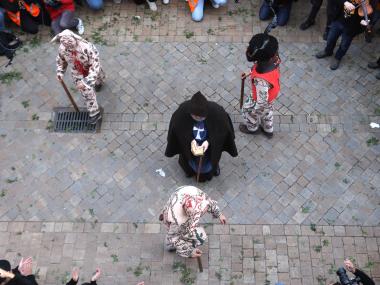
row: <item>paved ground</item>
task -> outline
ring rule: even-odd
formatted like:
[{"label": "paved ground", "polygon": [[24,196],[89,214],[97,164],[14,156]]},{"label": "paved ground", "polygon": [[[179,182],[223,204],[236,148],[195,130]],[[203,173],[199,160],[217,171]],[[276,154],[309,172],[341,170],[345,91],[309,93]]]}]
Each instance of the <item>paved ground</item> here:
[{"label": "paved ground", "polygon": [[[68,101],[54,77],[56,46],[48,43],[49,31],[46,27],[38,37],[23,36],[27,42],[16,58],[11,68],[0,70],[1,74],[11,71],[19,72],[10,84],[0,83],[0,254],[16,260],[19,254],[35,256],[41,273],[41,284],[58,284],[73,264],[83,265],[86,272],[98,265],[105,269],[108,283],[121,284],[124,275],[129,281],[146,280],[148,284],[176,284],[181,276],[172,270],[173,261],[184,261],[164,252],[162,247],[163,231],[156,223],[159,211],[173,190],[180,185],[195,184],[194,180],[186,178],[178,167],[176,160],[164,157],[168,124],[171,115],[180,103],[199,90],[226,108],[236,126],[241,120],[237,106],[240,88],[239,75],[250,68],[244,57],[246,43],[254,32],[262,30],[267,23],[259,23],[257,16],[258,5],[247,0],[215,11],[208,7],[203,23],[192,23],[184,2],[175,2],[153,14],[142,6],[138,7],[131,3],[119,5],[107,3],[104,13],[92,13],[82,8],[79,12],[86,23],[86,36],[98,44],[107,77],[107,85],[98,95],[105,112],[101,134],[92,135],[59,134],[51,132],[52,108],[59,106],[68,106]],[[240,157],[232,158],[225,154],[221,161],[221,176],[199,186],[218,201],[232,226],[223,228],[207,224],[214,222],[209,218],[205,219],[211,235],[204,259],[205,273],[196,276],[199,284],[235,284],[263,284],[267,278],[270,282],[281,280],[289,284],[325,284],[324,278],[334,281],[333,269],[341,264],[344,256],[351,256],[375,278],[380,278],[380,229],[379,130],[369,128],[369,122],[380,122],[379,82],[365,66],[379,54],[379,40],[366,45],[361,38],[355,41],[339,70],[333,72],[328,69],[329,60],[316,60],[314,54],[325,45],[320,37],[324,19],[320,15],[316,26],[309,32],[300,32],[297,28],[309,5],[297,2],[289,26],[273,30],[281,42],[280,52],[282,60],[282,93],[276,104],[275,137],[269,141],[260,135],[254,137],[235,133]],[[155,171],[161,167],[167,176],[162,177]],[[69,73],[65,79],[73,92]],[[195,263],[187,261],[186,265],[196,270]],[[141,15],[141,21],[132,20],[133,15]],[[363,49],[374,51],[375,55],[364,53]],[[317,224],[316,233],[310,231]]]}]

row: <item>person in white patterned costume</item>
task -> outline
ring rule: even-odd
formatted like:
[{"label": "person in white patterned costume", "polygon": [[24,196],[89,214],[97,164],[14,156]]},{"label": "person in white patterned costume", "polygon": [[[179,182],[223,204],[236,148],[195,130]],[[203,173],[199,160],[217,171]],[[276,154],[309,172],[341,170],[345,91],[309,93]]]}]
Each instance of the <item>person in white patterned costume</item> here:
[{"label": "person in white patterned costume", "polygon": [[168,230],[165,243],[169,251],[176,251],[179,256],[186,257],[199,257],[203,253],[197,247],[203,244],[207,238],[204,228],[199,225],[200,219],[206,212],[212,214],[214,218],[218,218],[222,224],[226,224],[226,217],[221,213],[216,201],[212,200],[208,195],[201,190],[193,186],[182,186],[177,189],[170,197],[160,216],[160,220],[167,226]]},{"label": "person in white patterned costume", "polygon": [[104,82],[105,74],[100,64],[99,57],[99,52],[93,44],[85,40],[76,34],[69,30],[64,30],[53,38],[51,42],[60,42],[58,53],[56,60],[57,64],[57,79],[61,82],[68,65],[71,64],[71,72],[74,83],[84,99],[88,110],[91,124],[95,124],[101,117],[100,110],[97,102],[95,90],[99,91]]},{"label": "person in white patterned costume", "polygon": [[280,72],[279,68],[280,60],[278,53],[278,42],[276,38],[270,35],[263,33],[253,35],[246,52],[246,57],[249,62],[255,62],[249,75],[252,83],[252,95],[247,97],[242,109],[244,123],[239,125],[239,130],[244,133],[249,134],[256,134],[261,130],[264,135],[269,138],[273,138],[273,115],[274,109],[273,104],[280,91]]}]

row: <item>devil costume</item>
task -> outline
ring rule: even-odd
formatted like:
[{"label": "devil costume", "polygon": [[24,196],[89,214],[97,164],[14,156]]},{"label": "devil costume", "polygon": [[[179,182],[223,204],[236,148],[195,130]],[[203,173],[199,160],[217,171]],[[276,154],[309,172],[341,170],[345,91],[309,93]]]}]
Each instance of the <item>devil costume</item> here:
[{"label": "devil costume", "polygon": [[162,212],[161,218],[160,218],[167,227],[168,231],[166,238],[166,245],[169,250],[175,250],[177,254],[183,257],[192,257],[193,252],[196,248],[204,243],[207,238],[204,228],[199,225],[200,219],[207,211],[215,218],[219,218],[221,215],[217,202],[208,197],[209,196],[199,189],[193,186],[181,186],[171,196]]},{"label": "devil costume", "polygon": [[239,128],[243,133],[254,134],[258,132],[260,127],[264,134],[270,139],[273,135],[273,104],[279,93],[280,89],[280,77],[279,66],[280,60],[278,54],[278,42],[276,38],[270,35],[262,33],[253,36],[246,51],[247,60],[254,63],[250,73],[250,76],[252,84],[252,96],[247,96],[242,108],[244,123],[240,124]]},{"label": "devil costume", "polygon": [[221,106],[214,102],[207,101],[201,92],[197,92],[191,99],[182,103],[179,107],[173,114],[170,122],[167,140],[168,142],[165,154],[169,158],[179,153],[179,164],[189,178],[197,173],[199,165],[199,157],[192,154],[191,145],[192,142],[202,146],[206,145],[200,171],[200,177],[199,181],[211,180],[214,175],[218,176],[220,172],[219,165],[219,161],[223,151],[228,152],[231,156],[236,157],[238,153],[234,140],[235,136],[233,126],[230,118],[227,112]]},{"label": "devil costume", "polygon": [[90,122],[100,119],[100,110],[97,102],[95,90],[100,88],[104,82],[105,75],[100,64],[98,51],[94,45],[69,30],[65,30],[53,38],[52,42],[60,41],[57,59],[57,76],[62,78],[69,64],[71,64],[71,72],[73,80],[77,88],[81,93],[86,103],[90,118]]}]

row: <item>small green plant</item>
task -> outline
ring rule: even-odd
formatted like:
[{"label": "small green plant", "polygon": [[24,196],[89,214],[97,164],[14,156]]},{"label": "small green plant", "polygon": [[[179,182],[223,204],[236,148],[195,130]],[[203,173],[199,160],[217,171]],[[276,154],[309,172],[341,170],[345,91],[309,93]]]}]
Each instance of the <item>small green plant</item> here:
[{"label": "small green plant", "polygon": [[218,21],[222,21],[222,17],[220,15],[218,18]]},{"label": "small green plant", "polygon": [[93,217],[95,216],[94,209],[90,208],[91,209],[88,209],[90,216]]},{"label": "small green plant", "polygon": [[12,71],[10,72],[0,73],[0,82],[3,84],[10,85],[13,80],[17,81],[23,78],[21,72],[16,71]]},{"label": "small green plant", "polygon": [[304,213],[309,213],[310,211],[310,206],[302,206],[301,208],[301,212]]},{"label": "small green plant", "polygon": [[312,223],[310,225],[310,230],[314,232],[318,231],[316,229],[316,224]]},{"label": "small green plant", "polygon": [[3,188],[0,193],[0,198],[2,198],[6,196],[6,192]]},{"label": "small green plant", "polygon": [[364,267],[365,268],[369,270],[370,270],[374,267],[375,263],[373,261],[369,260]]},{"label": "small green plant", "polygon": [[375,137],[372,137],[370,138],[366,141],[367,145],[367,146],[371,146],[378,145],[379,141],[380,140]]},{"label": "small green plant", "polygon": [[317,245],[313,246],[314,251],[318,253],[321,252],[322,248],[322,246],[320,245]]},{"label": "small green plant", "polygon": [[329,267],[328,272],[330,275],[334,275],[336,273],[337,269],[335,265],[331,264],[330,265],[330,269]]},{"label": "small green plant", "polygon": [[368,232],[366,231],[362,228],[361,227],[361,231],[363,235],[368,235]]},{"label": "small green plant", "polygon": [[326,278],[324,276],[318,275],[316,278],[317,281],[319,285],[324,285],[326,282]]},{"label": "small green plant", "polygon": [[335,162],[334,167],[335,165],[336,170],[339,170],[341,166],[342,165],[338,162]]},{"label": "small green plant", "polygon": [[329,240],[324,239],[322,243],[324,245],[322,246],[326,246],[325,247],[329,245]]},{"label": "small green plant", "polygon": [[174,272],[181,272],[180,281],[181,282],[186,285],[191,285],[195,283],[196,278],[193,273],[191,269],[187,268],[185,264],[181,262],[174,262],[172,267]]},{"label": "small green plant", "polygon": [[16,177],[14,178],[7,178],[6,181],[9,185],[10,184],[18,181],[18,178]]},{"label": "small green plant", "polygon": [[93,31],[91,35],[91,38],[94,44],[105,45],[106,47],[107,43],[107,42],[100,33],[99,31]]},{"label": "small green plant", "polygon": [[218,280],[221,280],[222,278],[222,272],[220,268],[219,270],[215,272],[215,275]]},{"label": "small green plant", "polygon": [[53,130],[53,124],[52,120],[49,120],[46,127],[46,130],[50,131]]},{"label": "small green plant", "polygon": [[112,254],[111,256],[113,264],[114,263],[115,263],[119,261],[118,256],[116,254]]},{"label": "small green plant", "polygon": [[374,115],[380,116],[380,107],[378,107],[376,108],[374,113],[376,114]]},{"label": "small green plant", "polygon": [[133,16],[131,22],[132,20],[132,25],[137,25],[135,26],[140,25],[141,21],[141,17],[139,16]]},{"label": "small green plant", "polygon": [[39,116],[37,114],[33,114],[32,116],[32,120],[39,120]]},{"label": "small green plant", "polygon": [[186,31],[185,29],[184,34],[187,40],[188,39],[189,39],[194,36],[194,32],[187,30]]},{"label": "small green plant", "polygon": [[32,48],[34,48],[40,46],[41,42],[41,39],[38,37],[36,36],[32,38],[28,43],[28,45]]},{"label": "small green plant", "polygon": [[30,104],[30,101],[28,100],[24,101],[21,102],[21,103],[24,108],[28,108]]},{"label": "small green plant", "polygon": [[345,184],[349,184],[349,180],[346,178],[345,178],[341,181]]},{"label": "small green plant", "polygon": [[210,27],[207,31],[207,34],[210,35],[215,35],[215,33],[213,29],[211,28]]},{"label": "small green plant", "polygon": [[141,263],[139,263],[137,267],[134,269],[133,273],[136,277],[140,277],[138,276],[142,275],[143,271],[143,266],[142,268]]}]

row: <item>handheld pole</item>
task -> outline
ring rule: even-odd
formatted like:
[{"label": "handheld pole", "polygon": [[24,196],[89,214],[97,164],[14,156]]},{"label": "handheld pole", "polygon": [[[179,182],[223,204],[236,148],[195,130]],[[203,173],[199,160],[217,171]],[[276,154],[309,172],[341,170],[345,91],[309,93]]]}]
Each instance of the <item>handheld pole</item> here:
[{"label": "handheld pole", "polygon": [[203,272],[203,265],[202,264],[201,257],[198,256],[197,259],[199,270],[201,272]]},{"label": "handheld pole", "polygon": [[199,181],[200,173],[201,171],[202,163],[203,156],[204,155],[200,156],[198,167],[197,176],[196,178],[198,184]]},{"label": "handheld pole", "polygon": [[66,93],[69,98],[69,99],[73,106],[77,113],[78,111],[79,113],[79,109],[74,100],[66,85],[63,80],[60,80],[62,86]]},{"label": "handheld pole", "polygon": [[247,75],[244,73],[242,73],[241,78],[241,87],[240,102],[240,110],[241,110],[243,105],[244,95],[245,80],[248,75]]}]

